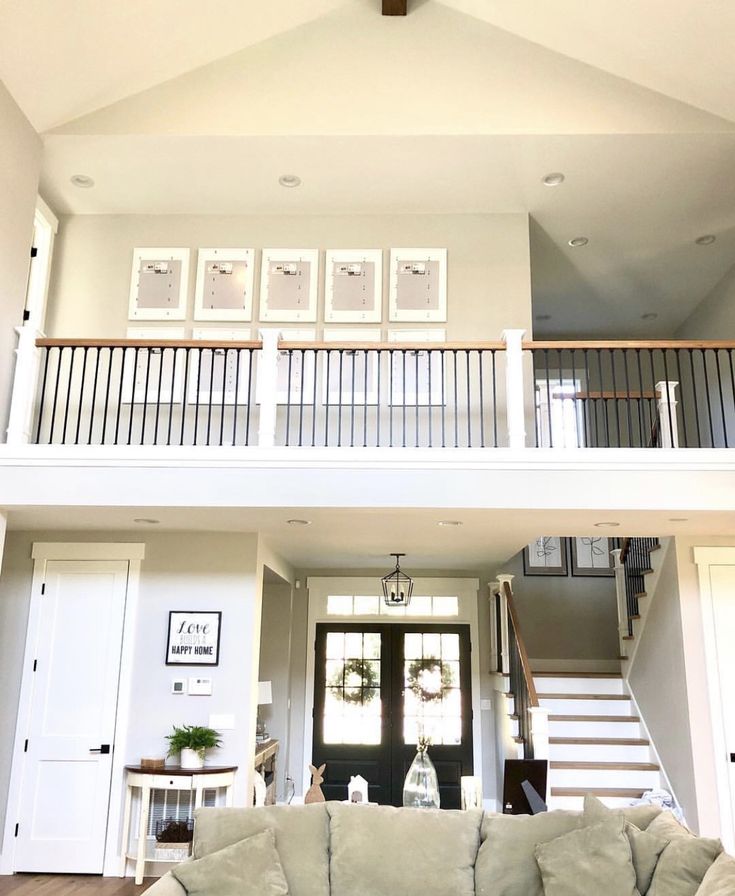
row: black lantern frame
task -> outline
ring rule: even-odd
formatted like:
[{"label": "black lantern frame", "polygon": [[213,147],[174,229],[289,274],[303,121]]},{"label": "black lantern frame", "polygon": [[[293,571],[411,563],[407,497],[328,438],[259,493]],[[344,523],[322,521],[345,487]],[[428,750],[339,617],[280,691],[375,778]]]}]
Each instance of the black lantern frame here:
[{"label": "black lantern frame", "polygon": [[385,604],[390,607],[407,607],[410,603],[414,583],[412,578],[400,569],[400,558],[406,555],[402,553],[393,553],[390,555],[396,558],[396,565],[394,570],[381,578]]}]

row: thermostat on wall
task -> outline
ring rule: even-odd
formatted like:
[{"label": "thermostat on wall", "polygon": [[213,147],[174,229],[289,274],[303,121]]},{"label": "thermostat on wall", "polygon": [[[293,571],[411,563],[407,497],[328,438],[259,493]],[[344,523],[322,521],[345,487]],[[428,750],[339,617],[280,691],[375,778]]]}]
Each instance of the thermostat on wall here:
[{"label": "thermostat on wall", "polygon": [[171,686],[171,694],[186,694],[186,680],[182,678],[176,678],[172,679]]},{"label": "thermostat on wall", "polygon": [[188,683],[189,684],[188,691],[189,695],[197,695],[208,696],[212,695],[212,679],[210,678],[190,677]]}]

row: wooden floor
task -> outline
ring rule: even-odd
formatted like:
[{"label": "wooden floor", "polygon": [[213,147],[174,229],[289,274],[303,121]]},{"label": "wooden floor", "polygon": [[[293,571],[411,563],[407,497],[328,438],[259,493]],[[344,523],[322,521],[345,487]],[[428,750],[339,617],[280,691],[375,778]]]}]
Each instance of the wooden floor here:
[{"label": "wooden floor", "polygon": [[136,886],[132,878],[106,878],[90,875],[55,875],[33,874],[18,874],[10,876],[0,876],[0,896],[8,894],[15,896],[98,896],[136,896],[144,891],[155,882],[157,878],[147,878],[141,886]]}]

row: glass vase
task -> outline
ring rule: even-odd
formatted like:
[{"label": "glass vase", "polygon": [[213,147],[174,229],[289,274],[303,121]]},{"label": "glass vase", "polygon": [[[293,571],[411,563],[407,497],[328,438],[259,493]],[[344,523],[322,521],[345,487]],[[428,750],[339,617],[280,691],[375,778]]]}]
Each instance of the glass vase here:
[{"label": "glass vase", "polygon": [[419,743],[417,752],[406,777],[403,792],[403,806],[417,808],[440,808],[440,797],[436,770],[428,754],[426,745]]}]

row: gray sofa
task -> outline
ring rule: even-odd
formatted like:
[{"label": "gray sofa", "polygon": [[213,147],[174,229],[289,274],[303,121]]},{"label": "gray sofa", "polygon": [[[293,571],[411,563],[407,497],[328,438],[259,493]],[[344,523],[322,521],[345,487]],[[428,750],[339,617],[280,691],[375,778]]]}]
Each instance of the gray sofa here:
[{"label": "gray sofa", "polygon": [[280,806],[246,809],[200,809],[196,814],[192,859],[167,874],[149,889],[150,896],[197,896],[228,893],[301,896],[509,896],[725,896],[735,896],[735,860],[724,854],[718,841],[694,837],[669,814],[649,805],[614,812],[588,797],[584,812],[556,811],[534,816],[510,816],[472,811],[441,811],[353,805],[335,802],[304,806]]}]

